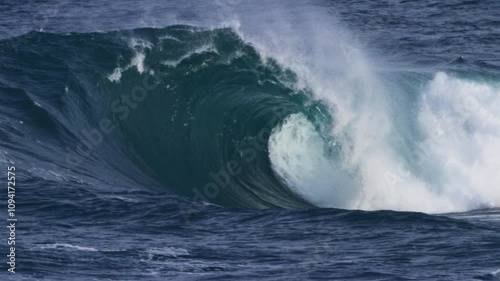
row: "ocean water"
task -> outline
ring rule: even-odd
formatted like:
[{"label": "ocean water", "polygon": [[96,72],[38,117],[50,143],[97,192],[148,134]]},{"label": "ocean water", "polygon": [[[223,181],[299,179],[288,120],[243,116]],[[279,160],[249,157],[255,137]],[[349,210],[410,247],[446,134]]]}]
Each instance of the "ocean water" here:
[{"label": "ocean water", "polygon": [[[253,1],[231,0],[199,1],[38,1],[0,2],[0,180],[3,186],[0,209],[5,226],[0,238],[3,280],[500,280],[500,2],[495,0],[412,1],[394,0],[372,1]],[[9,272],[9,216],[8,169],[15,168],[15,272]]]}]

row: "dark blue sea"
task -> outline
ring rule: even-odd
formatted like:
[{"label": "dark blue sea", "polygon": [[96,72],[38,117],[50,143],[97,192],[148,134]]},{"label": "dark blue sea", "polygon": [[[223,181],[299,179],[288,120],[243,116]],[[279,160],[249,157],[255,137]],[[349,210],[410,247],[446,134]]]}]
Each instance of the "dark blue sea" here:
[{"label": "dark blue sea", "polygon": [[266,1],[221,0],[151,1],[0,0],[0,215],[0,280],[417,280],[500,280],[500,1],[496,0]]}]

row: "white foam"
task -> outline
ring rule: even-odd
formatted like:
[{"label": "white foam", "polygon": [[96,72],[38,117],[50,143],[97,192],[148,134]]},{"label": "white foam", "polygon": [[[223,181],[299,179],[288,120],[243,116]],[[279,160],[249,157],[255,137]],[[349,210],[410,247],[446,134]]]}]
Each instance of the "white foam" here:
[{"label": "white foam", "polygon": [[159,39],[162,40],[171,40],[179,42],[182,41],[177,38],[173,36],[167,35],[163,35],[165,36],[160,36]]},{"label": "white foam", "polygon": [[470,81],[453,77],[443,73],[438,73],[423,92],[418,122],[425,139],[418,144],[423,154],[418,164],[431,181],[427,183],[430,189],[436,190],[437,196],[448,198],[453,201],[453,208],[459,210],[486,207],[500,207],[500,188],[498,184],[500,180],[500,134],[500,88],[488,84]]},{"label": "white foam", "polygon": [[73,250],[89,252],[119,252],[128,251],[125,249],[98,249],[91,247],[89,247],[74,245],[66,243],[57,243],[53,244],[49,244],[41,245],[40,248],[43,249],[58,249]]},{"label": "white foam", "polygon": [[138,72],[142,74],[143,73],[145,68],[144,66],[145,54],[143,53],[137,53],[134,57],[131,62],[131,66],[135,66]]},{"label": "white foam", "polygon": [[123,72],[133,67],[135,67],[137,71],[141,74],[147,69],[144,62],[146,57],[144,51],[146,49],[151,49],[153,45],[149,42],[145,41],[141,39],[136,39],[134,38],[130,40],[129,45],[135,52],[134,56],[129,64],[124,67],[119,66],[115,68],[113,72],[107,76],[109,81],[119,83]]},{"label": "white foam", "polygon": [[112,82],[119,82],[121,78],[122,74],[122,73],[124,70],[123,68],[119,67],[118,67],[113,71],[114,72],[106,77]]},{"label": "white foam", "polygon": [[[301,114],[293,114],[288,117],[282,126],[275,128],[272,133],[269,142],[269,151],[272,162],[273,168],[286,183],[290,187],[298,194],[322,207],[334,206],[348,208],[355,195],[354,183],[352,179],[335,160],[326,156],[325,144],[310,122]],[[330,196],[336,193],[335,197]]]},{"label": "white foam", "polygon": [[177,67],[181,62],[193,56],[194,55],[201,54],[207,52],[214,52],[216,53],[217,51],[213,45],[214,44],[205,44],[185,54],[178,59],[174,60],[168,60],[162,61],[162,64],[166,65],[173,68]]},{"label": "white foam", "polygon": [[[305,118],[297,115],[289,117],[280,128],[273,130],[269,145],[271,162],[278,175],[296,192],[318,206],[373,210],[386,209],[427,212],[431,213],[463,211],[480,207],[500,207],[500,172],[500,110],[500,90],[491,85],[455,78],[439,72],[422,91],[420,104],[414,104],[404,114],[416,109],[418,120],[413,121],[420,131],[420,135],[413,136],[414,142],[410,145],[400,142],[403,133],[394,125],[403,121],[392,111],[396,108],[389,94],[391,90],[371,67],[373,63],[363,52],[363,47],[335,22],[330,22],[331,15],[322,16],[322,11],[286,14],[286,9],[276,9],[277,14],[272,14],[272,18],[244,18],[234,28],[241,37],[255,47],[265,60],[272,58],[298,75],[297,88],[310,88],[317,99],[321,99],[332,109],[331,113],[335,120],[331,135],[341,147],[340,154],[335,160],[326,153],[319,136]],[[408,157],[408,152],[415,148],[425,151],[425,157]],[[436,131],[447,136],[436,143],[434,135]],[[348,193],[346,202],[338,199]],[[464,112],[464,101],[471,110]],[[291,16],[295,20],[287,21]]]},{"label": "white foam", "polygon": [[165,247],[161,248],[154,248],[146,250],[146,251],[149,255],[150,259],[155,255],[166,256],[174,257],[183,256],[189,255],[189,253],[186,249],[171,247]]},{"label": "white foam", "polygon": [[124,202],[132,203],[136,203],[140,201],[139,200],[132,198],[120,196],[112,195],[114,196],[109,196],[109,198],[112,198],[120,200]]},{"label": "white foam", "polygon": [[63,248],[73,250],[85,251],[92,252],[97,252],[98,250],[94,248],[90,247],[86,247],[74,245],[63,243],[57,243],[53,244],[42,245],[41,248],[42,249],[56,249]]}]

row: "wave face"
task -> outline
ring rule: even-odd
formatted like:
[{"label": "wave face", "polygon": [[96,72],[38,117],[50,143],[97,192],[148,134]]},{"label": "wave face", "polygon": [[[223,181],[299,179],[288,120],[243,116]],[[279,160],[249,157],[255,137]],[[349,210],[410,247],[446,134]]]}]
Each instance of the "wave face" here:
[{"label": "wave face", "polygon": [[[328,207],[351,209],[382,209],[445,212],[500,206],[499,173],[500,131],[500,81],[494,76],[483,73],[446,70],[436,72],[409,70],[375,70],[374,62],[339,33],[332,35],[316,34],[294,41],[294,36],[271,37],[270,33],[257,37],[237,27],[199,28],[183,24],[160,29],[147,28],[100,33],[79,33],[57,34],[34,32],[0,42],[0,55],[8,71],[2,74],[0,86],[9,98],[1,112],[15,116],[24,116],[23,128],[37,128],[39,135],[56,136],[49,142],[34,144],[46,160],[85,174],[94,174],[98,171],[111,170],[156,188],[166,188],[184,196],[223,205],[259,208],[274,206],[287,208]],[[7,130],[24,132],[18,123],[2,128],[4,135]],[[8,112],[9,105],[16,105],[18,112]],[[106,173],[111,180],[116,174]]]}]

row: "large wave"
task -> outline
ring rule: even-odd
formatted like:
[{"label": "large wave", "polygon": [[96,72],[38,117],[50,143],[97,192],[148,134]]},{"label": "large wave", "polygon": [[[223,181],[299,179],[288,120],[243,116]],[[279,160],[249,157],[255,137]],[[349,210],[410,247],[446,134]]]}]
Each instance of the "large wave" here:
[{"label": "large wave", "polygon": [[[138,183],[165,188],[190,198],[224,205],[260,208],[274,206],[293,208],[314,206],[353,209],[384,209],[443,212],[500,206],[499,160],[495,158],[500,149],[500,82],[489,75],[452,71],[427,72],[379,70],[343,32],[316,28],[314,33],[296,34],[293,26],[281,27],[278,35],[270,29],[255,34],[237,26],[208,29],[182,25],[158,29],[149,28],[102,33],[68,34],[31,33],[1,42],[0,50],[6,71],[2,73],[1,86],[8,99],[2,112],[16,120],[21,115],[30,132],[48,136],[50,142],[25,146],[43,146],[35,157],[43,158],[84,175],[133,178]],[[21,112],[13,113],[5,108],[15,108]]]}]

